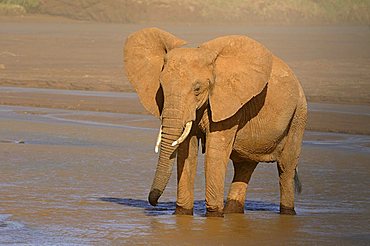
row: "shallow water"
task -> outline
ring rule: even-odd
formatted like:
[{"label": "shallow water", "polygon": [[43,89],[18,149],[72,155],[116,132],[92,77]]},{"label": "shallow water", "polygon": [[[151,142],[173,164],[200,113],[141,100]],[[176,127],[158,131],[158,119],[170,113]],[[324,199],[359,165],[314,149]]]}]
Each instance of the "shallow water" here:
[{"label": "shallow water", "polygon": [[[246,211],[245,215],[227,215],[223,218],[204,218],[204,182],[203,163],[199,162],[195,188],[195,216],[174,216],[176,187],[174,174],[157,207],[150,206],[146,200],[154,173],[157,156],[154,152],[154,144],[157,132],[158,122],[151,116],[23,107],[0,106],[0,244],[13,244],[50,245],[57,244],[102,245],[173,244],[193,245],[268,244],[314,244],[365,245],[370,243],[370,136],[312,132],[306,132],[299,169],[304,192],[296,197],[297,216],[282,216],[278,214],[279,192],[276,164],[260,163],[253,175],[247,195]],[[226,191],[231,180],[232,170],[229,164]]]}]

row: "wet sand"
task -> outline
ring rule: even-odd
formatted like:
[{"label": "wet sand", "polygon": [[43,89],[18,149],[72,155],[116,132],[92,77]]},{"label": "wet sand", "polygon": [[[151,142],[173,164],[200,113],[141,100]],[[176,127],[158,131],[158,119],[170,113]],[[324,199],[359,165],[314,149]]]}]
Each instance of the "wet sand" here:
[{"label": "wet sand", "polygon": [[[304,192],[296,199],[297,216],[282,216],[278,215],[279,193],[276,164],[259,164],[252,178],[247,197],[246,215],[228,215],[223,218],[204,218],[204,181],[203,162],[199,162],[195,191],[195,217],[174,216],[176,189],[175,176],[173,175],[158,207],[151,207],[146,200],[154,173],[157,155],[153,151],[159,121],[153,117],[145,114],[135,114],[130,111],[140,112],[138,101],[132,103],[135,107],[122,108],[120,113],[116,113],[19,106],[0,106],[0,160],[2,168],[0,175],[1,198],[0,205],[0,244],[8,243],[55,244],[53,243],[107,245],[112,243],[130,245],[146,244],[221,245],[238,244],[274,244],[278,241],[282,243],[331,244],[351,245],[369,243],[370,193],[369,187],[370,135],[356,135],[310,131],[306,132],[300,164],[300,171]],[[313,104],[312,108],[318,112],[356,113],[368,115],[369,111],[363,110],[362,106],[352,106],[350,111],[324,104]],[[104,100],[116,99],[117,93],[81,92],[70,92],[68,99],[75,97],[86,100],[89,95]],[[29,96],[35,93],[57,99],[56,95],[66,96],[67,91],[40,90],[18,89]],[[123,94],[120,99],[137,100],[134,94]],[[232,170],[229,164],[226,191],[232,177]]]},{"label": "wet sand", "polygon": [[[0,105],[16,105],[65,109],[94,111],[133,114],[148,114],[148,112],[144,109],[135,93],[113,92],[106,92],[58,90],[30,88],[4,87],[0,87]],[[308,106],[309,108],[309,115],[308,119],[307,130],[327,132],[347,133],[356,134],[365,134],[370,135],[370,105],[351,105],[323,103],[314,103],[310,102]]]}]

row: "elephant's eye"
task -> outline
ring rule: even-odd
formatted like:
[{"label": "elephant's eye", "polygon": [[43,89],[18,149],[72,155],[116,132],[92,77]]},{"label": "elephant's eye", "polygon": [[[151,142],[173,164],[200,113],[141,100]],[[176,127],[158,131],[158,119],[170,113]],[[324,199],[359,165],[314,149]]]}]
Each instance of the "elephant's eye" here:
[{"label": "elephant's eye", "polygon": [[200,94],[201,92],[201,86],[199,82],[197,82],[193,87],[194,92],[196,96]]}]

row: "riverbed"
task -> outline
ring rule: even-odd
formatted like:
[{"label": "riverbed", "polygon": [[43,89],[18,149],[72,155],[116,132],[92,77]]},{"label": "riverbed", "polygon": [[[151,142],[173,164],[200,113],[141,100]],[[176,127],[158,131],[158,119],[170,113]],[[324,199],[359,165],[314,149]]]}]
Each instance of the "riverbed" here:
[{"label": "riverbed", "polygon": [[[195,187],[195,216],[174,216],[176,193],[175,175],[172,175],[170,182],[157,207],[149,206],[147,199],[158,155],[153,152],[159,121],[150,115],[138,113],[119,113],[22,106],[0,106],[0,160],[1,164],[0,181],[1,196],[0,205],[0,244],[57,244],[108,245],[113,243],[130,245],[151,244],[157,245],[168,244],[199,245],[260,244],[290,243],[319,244],[364,245],[370,242],[370,178],[370,136],[314,131],[306,131],[299,167],[304,192],[296,197],[297,216],[279,216],[279,190],[276,164],[260,163],[252,177],[248,192],[244,215],[227,215],[223,218],[205,218],[203,156],[200,155]],[[308,105],[314,111],[339,111],[340,107],[333,108],[325,104]],[[112,98],[117,94],[91,92],[90,96]],[[232,165],[228,166],[226,192],[232,179]],[[128,93],[125,97],[137,100],[136,95]],[[360,107],[359,114],[366,114],[370,112]],[[348,114],[357,113],[355,104]],[[61,95],[67,91],[58,91]],[[347,113],[345,109],[338,113]]]}]

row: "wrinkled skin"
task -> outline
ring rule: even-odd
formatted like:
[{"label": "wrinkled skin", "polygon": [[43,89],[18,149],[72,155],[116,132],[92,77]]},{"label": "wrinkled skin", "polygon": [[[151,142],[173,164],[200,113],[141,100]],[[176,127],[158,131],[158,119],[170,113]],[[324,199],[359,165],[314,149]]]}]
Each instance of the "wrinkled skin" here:
[{"label": "wrinkled skin", "polygon": [[[162,139],[157,167],[149,197],[149,203],[156,205],[168,182],[177,152],[177,178],[178,182],[176,214],[193,214],[194,182],[199,142],[205,155],[206,201],[207,216],[221,216],[225,213],[243,213],[247,187],[252,174],[258,162],[277,162],[280,188],[280,214],[295,214],[294,205],[294,180],[306,121],[307,109],[305,97],[299,82],[288,66],[263,46],[255,41],[244,36],[228,36],[209,41],[196,48],[180,48],[186,42],[158,28],[147,28],[130,35],[126,41],[124,49],[124,58],[126,73],[130,81],[136,90],[142,103],[146,109],[162,121]],[[224,184],[226,168],[229,158],[234,164],[234,177],[224,208]],[[171,146],[173,142],[179,138],[187,122],[193,122],[190,133],[180,145]]]}]

